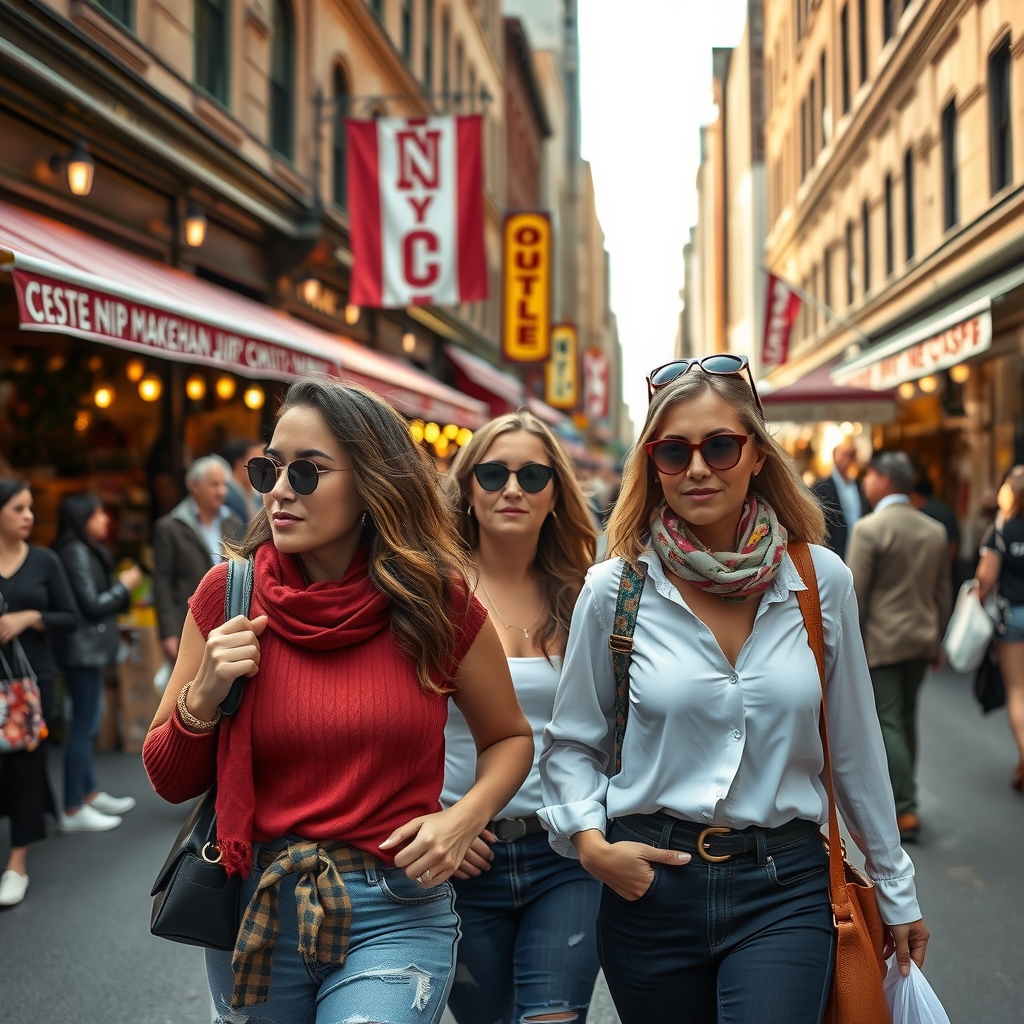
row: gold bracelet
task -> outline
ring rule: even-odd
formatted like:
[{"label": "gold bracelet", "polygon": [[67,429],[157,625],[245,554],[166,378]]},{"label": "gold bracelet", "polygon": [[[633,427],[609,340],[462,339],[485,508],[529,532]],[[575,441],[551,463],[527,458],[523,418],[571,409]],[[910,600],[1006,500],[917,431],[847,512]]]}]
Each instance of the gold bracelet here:
[{"label": "gold bracelet", "polygon": [[180,722],[189,732],[202,733],[208,732],[216,727],[221,717],[222,713],[219,706],[213,721],[204,721],[197,718],[187,709],[186,698],[193,681],[189,681],[182,687],[177,699],[177,710]]}]

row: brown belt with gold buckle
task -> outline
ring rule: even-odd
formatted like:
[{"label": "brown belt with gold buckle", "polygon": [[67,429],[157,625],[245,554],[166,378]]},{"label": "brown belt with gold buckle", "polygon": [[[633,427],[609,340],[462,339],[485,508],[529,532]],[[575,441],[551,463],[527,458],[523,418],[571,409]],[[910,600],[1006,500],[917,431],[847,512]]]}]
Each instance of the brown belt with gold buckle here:
[{"label": "brown belt with gold buckle", "polygon": [[661,847],[665,826],[670,825],[668,841],[665,848],[698,854],[704,860],[710,863],[723,863],[733,857],[757,851],[759,833],[764,836],[765,850],[769,852],[821,835],[820,825],[811,821],[797,818],[777,828],[751,828],[740,830],[719,826],[706,826],[659,812],[654,814],[639,814],[624,816],[618,820],[629,830],[653,845]]}]

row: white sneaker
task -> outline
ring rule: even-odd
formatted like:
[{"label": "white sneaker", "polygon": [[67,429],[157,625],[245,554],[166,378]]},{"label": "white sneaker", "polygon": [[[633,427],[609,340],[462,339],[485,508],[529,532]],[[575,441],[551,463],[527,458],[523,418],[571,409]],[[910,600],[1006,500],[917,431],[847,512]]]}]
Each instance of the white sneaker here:
[{"label": "white sneaker", "polygon": [[20,903],[24,898],[29,882],[28,876],[11,870],[6,870],[0,878],[0,906],[13,906]]},{"label": "white sneaker", "polygon": [[75,815],[60,814],[59,831],[63,833],[98,832],[107,831],[117,827],[123,822],[121,817],[104,814],[86,803]]},{"label": "white sneaker", "polygon": [[106,815],[123,815],[136,806],[136,800],[131,797],[115,797],[105,792],[99,792],[95,798],[89,802],[89,806]]}]

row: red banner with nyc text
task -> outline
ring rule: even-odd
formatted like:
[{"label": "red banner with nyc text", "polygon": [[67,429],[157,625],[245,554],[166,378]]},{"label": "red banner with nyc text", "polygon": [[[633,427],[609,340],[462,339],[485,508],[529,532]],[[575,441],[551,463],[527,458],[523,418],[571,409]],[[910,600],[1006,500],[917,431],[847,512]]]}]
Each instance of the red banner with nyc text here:
[{"label": "red banner with nyc text", "polygon": [[369,121],[347,120],[348,176],[348,203],[353,256],[350,303],[371,308],[398,308],[414,305],[450,305],[487,299],[489,288],[484,241],[482,119],[480,115],[463,116],[380,118]]},{"label": "red banner with nyc text", "polygon": [[765,367],[782,365],[787,362],[789,353],[789,341],[792,328],[800,309],[801,299],[786,282],[773,274],[768,274],[768,281],[765,320],[761,359],[761,365]]}]

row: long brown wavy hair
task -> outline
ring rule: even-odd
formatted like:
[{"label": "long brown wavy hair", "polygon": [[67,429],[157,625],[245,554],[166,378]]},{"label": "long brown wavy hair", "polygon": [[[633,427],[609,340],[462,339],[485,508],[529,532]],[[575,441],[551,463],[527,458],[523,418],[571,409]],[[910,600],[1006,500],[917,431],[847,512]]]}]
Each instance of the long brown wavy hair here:
[{"label": "long brown wavy hair", "polygon": [[793,460],[769,432],[746,379],[737,375],[714,375],[694,368],[655,394],[639,437],[625,462],[620,496],[608,524],[608,557],[622,557],[633,565],[646,548],[652,514],[664,498],[654,467],[644,448],[645,443],[658,437],[666,413],[673,406],[708,392],[714,393],[735,410],[758,450],[765,456],[765,463],[750,489],[769,503],[792,540],[818,544],[824,543],[825,519],[818,501],[803,482]]},{"label": "long brown wavy hair", "polygon": [[469,512],[473,468],[484,459],[494,440],[500,435],[520,431],[534,435],[542,441],[555,474],[556,501],[554,511],[542,524],[537,553],[531,571],[540,582],[551,615],[535,636],[542,651],[564,650],[573,610],[588,570],[596,557],[596,532],[571,462],[552,431],[532,413],[521,410],[495,418],[477,431],[469,443],[458,452],[442,484],[456,513],[459,534],[469,550],[475,550],[479,542],[478,523]]},{"label": "long brown wavy hair", "polygon": [[[391,628],[399,645],[415,663],[419,685],[426,691],[443,694],[455,668],[455,635],[450,619],[454,600],[464,599],[467,610],[472,591],[468,576],[472,567],[457,538],[453,516],[438,492],[436,470],[423,450],[411,440],[406,422],[388,403],[362,387],[340,383],[327,378],[305,378],[291,385],[277,417],[297,407],[315,409],[352,460],[357,491],[369,513],[364,535],[370,544],[369,574],[373,585],[391,599]],[[264,508],[255,515],[236,554],[248,558],[261,544],[272,541],[272,531]]]}]

